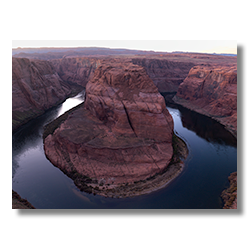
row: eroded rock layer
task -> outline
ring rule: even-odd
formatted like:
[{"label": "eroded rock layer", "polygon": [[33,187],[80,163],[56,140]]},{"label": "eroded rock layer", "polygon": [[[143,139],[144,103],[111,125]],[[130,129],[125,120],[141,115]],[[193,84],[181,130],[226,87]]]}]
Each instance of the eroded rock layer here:
[{"label": "eroded rock layer", "polygon": [[143,180],[163,171],[167,167],[171,160],[173,153],[172,143],[173,127],[173,121],[165,106],[164,98],[160,95],[155,85],[146,73],[145,69],[131,63],[123,63],[117,62],[113,63],[101,64],[96,70],[93,77],[88,83],[86,87],[86,100],[84,106],[71,113],[68,117],[53,133],[48,135],[44,141],[45,154],[52,163],[70,176],[77,174],[85,177],[86,183],[93,188],[99,185],[103,185],[105,189],[113,188],[114,186]]},{"label": "eroded rock layer", "polygon": [[195,65],[194,63],[189,61],[178,62],[171,60],[167,59],[163,59],[139,58],[134,58],[136,59],[132,59],[132,62],[145,68],[147,73],[153,81],[154,83],[157,87],[160,92],[177,92],[179,86],[187,76],[189,72],[190,69]]},{"label": "eroded rock layer", "polygon": [[70,88],[58,75],[51,63],[47,61],[35,60],[31,60],[24,58],[12,58],[12,118],[13,130],[19,126],[30,119],[35,117],[41,114],[46,110],[58,104],[64,100],[71,92]]},{"label": "eroded rock layer", "polygon": [[173,100],[181,105],[197,112],[208,116],[218,121],[235,136],[237,136],[237,66],[204,66],[200,65],[192,68],[184,81],[180,85],[177,93]]},{"label": "eroded rock layer", "polygon": [[89,58],[82,57],[84,58],[77,57],[71,57],[67,58],[64,58],[50,61],[53,65],[61,78],[68,83],[73,83],[86,87],[86,85],[88,81],[93,75],[95,70],[100,63],[101,59],[93,58],[89,57]]},{"label": "eroded rock layer", "polygon": [[224,190],[223,191],[221,196],[224,202],[223,210],[224,209],[237,209],[237,172],[232,172],[228,178],[230,184],[229,188],[228,188]]}]

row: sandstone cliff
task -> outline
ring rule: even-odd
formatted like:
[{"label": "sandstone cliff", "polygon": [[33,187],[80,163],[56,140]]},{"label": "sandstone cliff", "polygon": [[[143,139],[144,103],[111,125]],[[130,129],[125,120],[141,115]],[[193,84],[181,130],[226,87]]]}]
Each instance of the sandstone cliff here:
[{"label": "sandstone cliff", "polygon": [[156,87],[146,73],[144,68],[130,63],[102,63],[96,70],[94,76],[88,83],[86,87],[86,100],[84,106],[71,113],[63,123],[44,139],[44,144],[45,154],[52,163],[74,179],[81,179],[85,186],[99,190],[99,188],[107,190],[112,189],[120,185],[125,185],[149,178],[164,171],[171,161],[173,153],[172,143],[173,129],[173,121],[165,106],[164,98],[160,95]]},{"label": "sandstone cliff", "polygon": [[133,58],[127,57],[116,59],[113,57],[64,57],[64,58],[50,61],[54,66],[60,77],[65,81],[69,83],[76,83],[80,85],[85,87],[87,83],[93,76],[95,70],[100,63],[104,61],[109,62],[118,61],[126,63],[130,61],[134,64],[144,67],[147,73],[153,81],[156,86],[160,92],[177,92],[178,86],[185,78],[188,74],[189,70],[195,65],[191,62],[177,62],[165,59],[155,58],[147,58],[141,57]]},{"label": "sandstone cliff", "polygon": [[64,82],[59,77],[51,63],[47,61],[34,60],[30,60],[25,58],[12,58],[12,128],[15,129],[22,124],[35,117],[41,114],[46,110],[58,104],[64,100],[71,92],[70,87]]},{"label": "sandstone cliff", "polygon": [[132,62],[145,68],[147,73],[153,81],[154,83],[157,87],[160,92],[177,92],[179,86],[182,81],[186,78],[188,74],[190,69],[195,65],[193,62],[187,61],[183,61],[177,62],[170,59],[166,59],[146,58],[134,58],[136,59],[132,59]]},{"label": "sandstone cliff", "polygon": [[177,103],[197,112],[208,116],[220,122],[229,131],[235,136],[237,137],[237,66],[215,66],[217,65],[209,66],[204,66],[200,65],[192,68],[184,81],[180,85],[177,93],[173,100]]},{"label": "sandstone cliff", "polygon": [[230,187],[223,191],[221,196],[224,202],[224,204],[223,208],[226,209],[237,209],[237,172],[234,172],[233,174],[232,172],[228,178],[228,179],[230,183]]},{"label": "sandstone cliff", "polygon": [[70,58],[72,57],[66,58],[65,56],[65,58],[49,61],[52,63],[60,77],[65,81],[70,84],[74,83],[82,86],[85,87],[88,81],[93,75],[95,70],[100,63],[102,59],[87,57],[76,57]]}]

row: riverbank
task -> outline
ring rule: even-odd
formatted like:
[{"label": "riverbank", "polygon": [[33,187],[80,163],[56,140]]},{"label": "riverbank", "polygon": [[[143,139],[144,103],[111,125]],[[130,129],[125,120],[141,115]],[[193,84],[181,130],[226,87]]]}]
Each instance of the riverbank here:
[{"label": "riverbank", "polygon": [[[190,160],[188,160],[188,167],[185,165],[182,172],[168,185],[160,190],[147,195],[136,196],[132,199],[105,199],[100,195],[93,195],[91,189],[91,196],[83,192],[82,194],[74,184],[71,178],[67,178],[61,171],[55,171],[54,167],[44,156],[44,152],[39,148],[43,147],[41,134],[42,128],[47,121],[56,119],[57,115],[57,111],[54,118],[48,113],[48,117],[44,116],[44,124],[40,120],[34,123],[42,126],[34,129],[34,124],[24,127],[23,133],[14,134],[13,139],[13,160],[19,167],[14,167],[13,178],[13,190],[22,195],[23,198],[30,197],[28,201],[37,208],[44,209],[58,208],[69,209],[94,209],[98,208],[103,209],[118,208],[139,208],[143,209],[156,208],[160,207],[167,209],[203,208],[207,209],[214,208],[218,209],[222,208],[220,196],[216,196],[218,192],[211,193],[214,199],[208,201],[204,193],[211,191],[211,183],[216,183],[216,191],[219,189],[219,195],[224,188],[224,185],[229,175],[237,170],[236,151],[235,146],[232,147],[231,143],[223,137],[220,139],[224,144],[214,141],[209,137],[200,136],[205,140],[201,140],[199,134],[201,126],[204,130],[202,134],[210,135],[213,131],[217,136],[217,132],[222,133],[217,127],[210,123],[206,128],[201,125],[208,120],[203,121],[204,116],[196,116],[191,119],[198,126],[190,128],[191,127],[183,127],[181,118],[186,117],[191,115],[188,110],[183,108],[180,113],[176,107],[169,110],[177,125],[175,128],[176,134],[188,142]],[[196,159],[201,160],[206,154],[207,156],[202,168],[197,166]],[[197,190],[197,199],[192,199],[194,193],[187,190]],[[215,174],[209,176],[201,173],[208,171]],[[218,170],[221,166],[224,174],[218,175]],[[198,152],[193,144],[199,145]],[[58,198],[63,193],[63,199]],[[84,199],[81,197],[87,197],[91,200]],[[30,170],[26,171],[28,166]],[[200,185],[201,181],[204,185]]]},{"label": "riverbank", "polygon": [[213,115],[207,111],[204,107],[202,108],[192,103],[187,100],[181,98],[176,95],[172,99],[174,103],[182,106],[190,110],[206,116],[218,122],[222,125],[223,125],[226,130],[229,131],[237,140],[237,113],[231,116],[219,116]]},{"label": "riverbank", "polygon": [[132,197],[150,193],[159,189],[163,188],[167,185],[181,173],[184,167],[184,161],[187,157],[189,151],[185,142],[174,134],[173,137],[173,149],[174,153],[171,161],[169,165],[160,173],[158,173],[144,180],[137,181],[132,183],[125,183],[121,185],[108,184],[106,185],[105,183],[99,184],[95,182],[92,182],[92,180],[86,176],[82,176],[78,173],[69,173],[65,172],[74,182],[77,187],[82,191],[96,195],[100,195],[106,197],[117,198],[121,198]]},{"label": "riverbank", "polygon": [[64,98],[65,99],[60,100],[54,104],[54,105],[47,109],[43,110],[34,109],[27,111],[21,112],[17,111],[13,111],[12,114],[12,133],[15,133],[20,127],[24,125],[30,121],[35,119],[43,115],[53,109],[59,105],[63,103],[69,98],[75,97],[76,96],[81,92],[85,90],[85,88],[76,84],[72,84],[72,86],[71,93]]},{"label": "riverbank", "polygon": [[35,209],[35,207],[29,203],[26,199],[22,199],[19,194],[12,190],[12,209]]},{"label": "riverbank", "polygon": [[235,173],[231,173],[231,174],[228,178],[230,184],[229,188],[228,188],[224,190],[223,191],[221,196],[224,202],[223,210],[224,209],[237,209],[237,172],[233,172]]},{"label": "riverbank", "polygon": [[166,186],[181,173],[184,167],[184,163],[183,160],[187,158],[188,154],[188,149],[184,141],[174,135],[175,139],[175,144],[173,144],[175,153],[171,162],[162,173],[157,174],[151,177],[144,180],[139,181],[132,184],[125,184],[121,186],[117,186],[106,189],[98,190],[94,189],[94,193],[107,197],[119,198],[132,197],[150,193],[165,187]]}]

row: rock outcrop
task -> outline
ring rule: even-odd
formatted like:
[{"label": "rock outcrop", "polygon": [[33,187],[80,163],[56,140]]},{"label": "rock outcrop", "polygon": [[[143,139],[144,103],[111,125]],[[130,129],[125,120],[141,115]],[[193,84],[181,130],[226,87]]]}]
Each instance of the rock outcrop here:
[{"label": "rock outcrop", "polygon": [[230,184],[229,188],[228,188],[223,191],[221,196],[224,202],[223,210],[224,209],[237,209],[237,172],[234,172],[233,174],[232,172],[228,178]]},{"label": "rock outcrop", "polygon": [[97,194],[100,189],[105,190],[102,194],[108,196],[108,191],[123,185],[127,185],[144,180],[163,172],[169,164],[173,155],[172,139],[173,135],[173,120],[166,108],[164,99],[159,93],[155,85],[146,73],[145,69],[131,63],[102,63],[96,70],[93,77],[86,86],[86,97],[84,105],[70,114],[56,129],[44,139],[45,154],[52,163],[78,182],[78,186],[97,190]]},{"label": "rock outcrop", "polygon": [[35,60],[31,60],[24,58],[12,58],[12,128],[15,129],[32,118],[42,114],[46,110],[58,104],[64,100],[71,92],[70,88],[58,75],[51,63],[47,61]]},{"label": "rock outcrop", "polygon": [[19,194],[12,190],[12,209],[34,209],[36,208],[25,199],[22,199]]},{"label": "rock outcrop", "polygon": [[173,99],[176,103],[202,114],[206,115],[220,122],[229,131],[237,138],[237,66],[204,66],[200,65],[192,68],[184,81],[179,86],[177,94]]},{"label": "rock outcrop", "polygon": [[136,65],[144,67],[147,73],[153,81],[156,86],[160,92],[176,92],[180,84],[187,76],[189,71],[195,64],[191,62],[177,62],[166,59],[147,58],[141,57],[133,58],[127,57],[116,59],[113,57],[63,57],[65,58],[50,61],[54,66],[60,77],[65,81],[69,83],[75,83],[84,87],[85,87],[88,81],[93,77],[95,69],[104,61],[109,61],[118,60],[125,63],[129,62],[129,61]]}]

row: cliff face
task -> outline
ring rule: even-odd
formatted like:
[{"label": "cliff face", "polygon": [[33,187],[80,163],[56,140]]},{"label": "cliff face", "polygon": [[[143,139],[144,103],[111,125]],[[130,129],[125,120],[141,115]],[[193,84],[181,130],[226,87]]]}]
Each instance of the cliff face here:
[{"label": "cliff face", "polygon": [[101,59],[91,58],[82,58],[77,57],[73,58],[64,58],[56,60],[52,60],[50,61],[53,65],[61,78],[68,83],[75,83],[84,87],[85,87],[88,81],[93,75],[95,70],[100,63]]},{"label": "cliff face", "polygon": [[228,188],[224,190],[223,191],[221,196],[224,202],[223,210],[224,209],[237,209],[237,172],[234,172],[233,174],[232,172],[228,178],[230,184],[229,188]]},{"label": "cliff face", "polygon": [[190,69],[195,65],[193,62],[177,62],[165,59],[154,59],[140,58],[136,58],[131,60],[135,65],[139,65],[145,68],[147,73],[153,81],[154,83],[157,87],[160,92],[177,92],[179,86],[182,81],[186,78],[188,74]]},{"label": "cliff face", "polygon": [[151,80],[148,76],[143,68],[131,63],[118,63],[106,64],[104,63],[97,68],[93,77],[86,87],[86,100],[83,107],[75,111],[51,134],[46,137],[44,141],[45,154],[52,163],[70,176],[79,174],[89,181],[91,188],[100,185],[106,189],[110,189],[117,185],[143,180],[147,178],[163,171],[169,164],[173,154],[172,144],[173,126],[173,121],[171,116],[166,109],[164,100]]},{"label": "cliff face", "polygon": [[35,117],[41,114],[46,110],[50,108],[63,101],[71,92],[70,87],[65,83],[61,79],[56,72],[52,65],[47,61],[34,60],[34,61],[24,58],[12,58],[12,122],[13,130],[30,119]]},{"label": "cliff face", "polygon": [[235,136],[237,136],[237,66],[195,66],[190,71],[185,80],[179,86],[177,94],[173,99],[175,102],[180,104],[199,113],[204,114],[218,121],[225,126],[225,128],[231,132]]},{"label": "cliff face", "polygon": [[[177,92],[178,86],[185,78],[188,74],[189,71],[195,64],[191,62],[176,62],[169,60],[164,59],[138,58],[133,58],[127,57],[125,58],[120,58],[119,60],[125,63],[129,61],[136,65],[144,67],[147,73],[153,81],[156,86],[160,92]],[[95,70],[102,61],[110,61],[117,60],[111,57],[109,58],[105,58],[79,57],[66,57],[61,59],[55,60],[51,60],[51,63],[55,66],[56,70],[61,78],[65,81],[69,83],[76,83],[84,87],[85,87],[87,83],[93,76]]]},{"label": "cliff face", "polygon": [[[108,64],[100,66],[96,72],[94,77],[88,84],[86,88],[86,97],[85,108],[93,113],[97,117],[108,125],[112,127],[112,131],[116,134],[130,134],[134,137],[156,139],[154,140],[172,141],[172,119],[165,107],[165,103],[164,99],[159,93],[157,89],[142,67],[139,67],[130,63],[124,64],[120,62],[111,66]],[[166,121],[169,121],[171,126],[166,126]],[[169,120],[165,120],[167,116]]]}]

